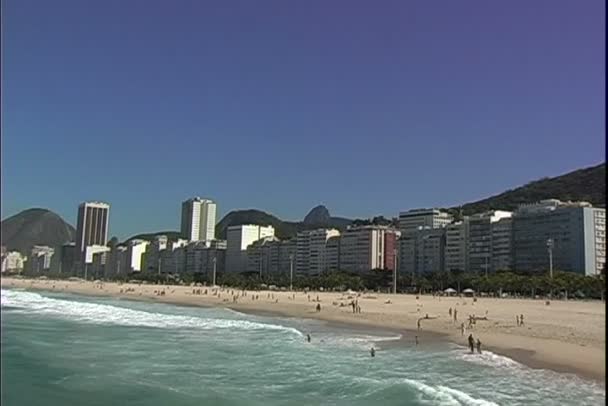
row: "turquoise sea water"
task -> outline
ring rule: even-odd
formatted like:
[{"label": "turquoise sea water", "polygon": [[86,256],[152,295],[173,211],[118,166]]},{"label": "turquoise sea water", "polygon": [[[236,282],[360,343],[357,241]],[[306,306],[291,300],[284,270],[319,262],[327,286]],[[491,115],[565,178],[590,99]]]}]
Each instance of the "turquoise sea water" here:
[{"label": "turquoise sea water", "polygon": [[[467,354],[466,349],[451,344],[411,346],[397,345],[395,333],[379,335],[334,327],[315,321],[247,315],[224,309],[182,307],[163,304],[2,289],[2,405],[213,405],[598,405],[605,404],[605,389],[597,384],[566,374],[530,369],[507,358],[488,352],[478,355]],[[369,349],[373,344],[378,350],[374,359],[369,356]],[[311,344],[305,341],[306,333],[313,335]]]}]

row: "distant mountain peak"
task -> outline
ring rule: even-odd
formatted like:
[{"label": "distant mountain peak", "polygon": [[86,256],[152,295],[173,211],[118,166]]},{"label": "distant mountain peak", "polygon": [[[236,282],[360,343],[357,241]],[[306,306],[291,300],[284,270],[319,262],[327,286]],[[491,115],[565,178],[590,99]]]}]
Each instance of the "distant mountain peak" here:
[{"label": "distant mountain peak", "polygon": [[304,224],[325,224],[330,222],[331,216],[329,210],[323,205],[318,205],[311,210],[305,217],[303,221]]}]

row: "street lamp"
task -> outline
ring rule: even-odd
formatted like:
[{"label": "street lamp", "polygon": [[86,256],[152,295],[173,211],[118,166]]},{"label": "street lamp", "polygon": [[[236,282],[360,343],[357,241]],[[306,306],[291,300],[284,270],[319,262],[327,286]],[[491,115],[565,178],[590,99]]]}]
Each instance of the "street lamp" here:
[{"label": "street lamp", "polygon": [[546,241],[549,257],[549,264],[550,278],[553,279],[553,256],[552,251],[553,253],[554,242],[551,238]]},{"label": "street lamp", "polygon": [[294,257],[293,254],[290,254],[290,291],[293,291],[293,261]]},{"label": "street lamp", "polygon": [[213,286],[216,286],[216,271],[217,259],[214,255],[213,260]]},{"label": "street lamp", "polygon": [[396,294],[397,292],[397,250],[395,247],[394,252],[394,261],[393,268],[394,266],[393,277],[393,294]]}]

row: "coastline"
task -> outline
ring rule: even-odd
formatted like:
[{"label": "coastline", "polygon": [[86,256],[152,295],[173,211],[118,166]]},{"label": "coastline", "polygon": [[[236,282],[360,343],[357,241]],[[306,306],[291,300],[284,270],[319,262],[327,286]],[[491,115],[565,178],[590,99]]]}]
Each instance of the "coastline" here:
[{"label": "coastline", "polygon": [[[449,342],[466,346],[466,338],[470,332],[482,341],[484,349],[505,356],[534,369],[547,369],[563,373],[571,373],[597,382],[605,387],[605,306],[603,302],[552,302],[549,307],[539,300],[493,299],[481,298],[475,303],[469,298],[421,296],[418,300],[414,295],[369,294],[358,298],[362,310],[362,314],[353,314],[349,306],[340,307],[332,303],[352,301],[340,292],[310,292],[313,301],[318,296],[323,309],[320,313],[315,311],[316,302],[308,302],[308,294],[295,291],[295,300],[291,298],[292,292],[252,292],[235,303],[229,298],[231,289],[220,290],[220,297],[211,295],[210,287],[173,286],[105,283],[22,279],[2,277],[1,287],[108,297],[203,307],[224,307],[240,312],[268,316],[320,320],[338,327],[393,332],[402,336],[399,345],[412,345],[413,336],[417,335],[422,346],[440,342]],[[459,325],[452,322],[447,313],[448,308],[458,309],[460,316],[458,323],[466,320],[467,312],[488,313],[488,321],[480,321],[462,337]],[[515,327],[514,317],[521,312],[526,318],[526,328]],[[422,330],[416,330],[416,321],[427,314],[431,319],[422,320]],[[208,290],[209,295],[192,295],[192,289]],[[157,296],[154,291],[165,290],[165,296]],[[252,293],[259,295],[259,300],[251,300]],[[274,300],[267,299],[268,294],[274,295]],[[128,287],[134,292],[124,292]]]}]

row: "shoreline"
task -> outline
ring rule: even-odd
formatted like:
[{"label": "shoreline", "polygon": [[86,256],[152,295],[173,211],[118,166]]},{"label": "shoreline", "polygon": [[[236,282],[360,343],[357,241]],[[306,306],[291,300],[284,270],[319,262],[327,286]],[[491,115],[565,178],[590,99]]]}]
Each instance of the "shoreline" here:
[{"label": "shoreline", "polygon": [[[605,303],[551,302],[552,309],[546,309],[543,301],[528,300],[526,304],[514,299],[506,300],[479,298],[475,310],[485,309],[490,311],[487,324],[480,323],[462,337],[460,328],[438,312],[448,307],[458,309],[462,319],[466,319],[465,310],[473,309],[476,303],[466,299],[454,297],[433,298],[424,295],[417,299],[412,295],[366,294],[358,298],[362,308],[362,314],[352,314],[349,306],[341,307],[333,304],[344,299],[345,294],[338,292],[309,292],[313,300],[318,296],[322,305],[321,313],[315,311],[316,302],[310,302],[304,292],[250,292],[238,302],[226,301],[230,291],[237,293],[242,292],[231,288],[220,290],[220,297],[211,295],[211,287],[153,285],[107,282],[99,283],[77,281],[20,279],[1,277],[2,288],[20,288],[50,292],[121,298],[131,300],[201,307],[221,307],[247,314],[266,316],[318,320],[340,328],[390,332],[401,335],[398,345],[412,345],[413,336],[418,336],[422,345],[446,342],[466,346],[466,337],[471,333],[482,340],[483,349],[508,357],[533,369],[546,369],[562,373],[571,373],[596,382],[605,387]],[[526,313],[526,329],[514,327],[513,315]],[[422,320],[422,330],[415,329],[416,321],[427,313],[431,319]],[[208,290],[208,295],[192,295],[192,289]],[[158,296],[153,291],[165,290],[166,295]],[[279,303],[266,299],[269,294],[273,295]],[[251,300],[251,294],[261,297],[257,300]],[[503,313],[514,314],[506,320]],[[125,293],[126,288],[135,289]],[[553,320],[546,315],[555,316]]]}]

